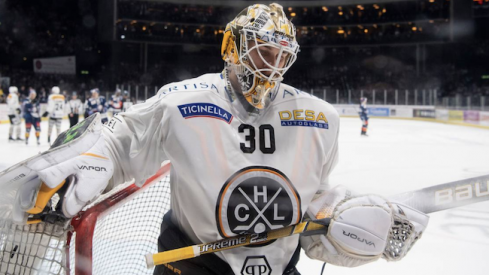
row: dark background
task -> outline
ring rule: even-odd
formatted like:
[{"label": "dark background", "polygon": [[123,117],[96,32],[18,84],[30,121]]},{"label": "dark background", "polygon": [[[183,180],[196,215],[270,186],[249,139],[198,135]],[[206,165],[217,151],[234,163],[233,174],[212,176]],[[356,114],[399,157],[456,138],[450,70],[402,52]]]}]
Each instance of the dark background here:
[{"label": "dark background", "polygon": [[[111,94],[117,85],[148,86],[151,94],[155,87],[160,87],[167,83],[223,70],[223,62],[220,56],[220,45],[225,25],[242,9],[256,1],[199,1],[185,0],[175,1],[95,0],[0,0],[0,76],[10,78],[11,84],[19,87],[24,94],[30,86],[43,93],[58,84],[62,90],[85,92],[96,87]],[[378,89],[390,91],[397,89],[436,89],[438,97],[489,95],[489,0],[425,0],[403,1],[334,0],[330,1],[278,1],[297,28],[297,38],[301,48],[297,61],[285,76],[285,82],[305,91],[330,89],[340,91]],[[77,75],[34,74],[32,59],[76,55]],[[262,1],[265,5],[271,1]]]}]

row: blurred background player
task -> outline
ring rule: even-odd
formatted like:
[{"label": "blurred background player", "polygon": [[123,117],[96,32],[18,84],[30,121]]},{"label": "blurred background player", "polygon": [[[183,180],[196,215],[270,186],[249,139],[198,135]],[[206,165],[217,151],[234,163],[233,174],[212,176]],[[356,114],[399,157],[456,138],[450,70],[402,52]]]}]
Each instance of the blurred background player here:
[{"label": "blurred background player", "polygon": [[121,112],[123,108],[123,98],[121,94],[121,90],[117,88],[114,95],[112,95],[109,105],[110,110],[112,113],[112,115],[115,115]]},{"label": "blurred background player", "polygon": [[[8,110],[8,116],[10,121],[9,134],[9,141],[22,141],[21,136],[20,138],[21,132],[21,126],[20,128],[21,121],[20,117],[21,111],[18,94],[18,88],[12,85],[9,89],[9,94],[7,98]],[[13,138],[14,131],[16,134],[16,139]]]},{"label": "blurred background player", "polygon": [[70,124],[70,128],[77,124],[79,120],[79,116],[82,111],[83,107],[83,105],[80,99],[78,99],[77,93],[78,92],[74,91],[67,105],[69,112],[68,116],[69,118]]},{"label": "blurred background player", "polygon": [[123,107],[122,105],[123,110],[122,111],[124,112],[128,110],[133,104],[132,100],[131,99],[128,91],[126,90],[124,90],[123,93],[123,99],[122,97]]},{"label": "blurred background player", "polygon": [[49,115],[48,138],[48,143],[51,144],[51,136],[54,124],[56,127],[56,136],[58,136],[61,131],[61,127],[62,119],[64,115],[65,105],[65,96],[60,93],[60,87],[54,86],[51,91],[52,92],[48,99],[48,104],[47,111],[43,114],[43,118],[44,117]]},{"label": "blurred background player", "polygon": [[368,119],[369,119],[368,115],[367,104],[367,99],[366,97],[362,97],[361,99],[360,97],[360,110],[359,114],[361,121],[362,119],[362,124],[361,135],[364,136],[368,136],[366,132],[367,132],[368,124]]},{"label": "blurred background player", "polygon": [[41,113],[39,101],[36,98],[37,94],[34,89],[30,89],[29,97],[23,101],[23,110],[26,128],[25,137],[26,146],[30,135],[31,127],[34,126],[36,133],[37,144],[40,145],[40,116],[41,118],[40,111]]},{"label": "blurred background player", "polygon": [[108,119],[107,116],[107,108],[106,101],[105,97],[99,95],[99,90],[100,89],[96,88],[91,90],[91,97],[86,101],[85,106],[85,117],[87,117],[97,112],[101,114],[101,117],[102,123],[106,123]]}]

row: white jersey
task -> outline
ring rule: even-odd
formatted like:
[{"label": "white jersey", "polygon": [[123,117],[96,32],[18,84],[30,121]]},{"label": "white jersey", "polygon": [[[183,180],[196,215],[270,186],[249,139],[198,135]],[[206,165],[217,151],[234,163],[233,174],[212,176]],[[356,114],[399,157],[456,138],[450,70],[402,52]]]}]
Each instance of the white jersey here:
[{"label": "white jersey", "polygon": [[[158,170],[163,160],[171,160],[171,198],[172,220],[196,244],[210,242],[244,233],[258,233],[295,224],[303,219],[309,204],[318,189],[328,189],[328,177],[337,159],[339,116],[331,105],[322,100],[284,84],[272,95],[270,105],[262,116],[253,123],[244,122],[237,116],[225,91],[225,81],[221,74],[207,74],[200,77],[166,85],[152,98],[111,119],[104,127],[104,134],[116,168],[110,184],[123,182],[134,178],[139,184]],[[231,266],[235,274],[240,274],[243,269],[252,270],[257,264],[268,270],[262,274],[282,275],[298,245],[299,235],[275,240],[263,246],[243,247],[215,253]]]},{"label": "white jersey", "polygon": [[83,113],[83,105],[80,99],[71,99],[68,103],[67,105],[68,113],[79,114]]},{"label": "white jersey", "polygon": [[18,95],[14,93],[9,93],[8,97],[7,98],[8,111],[8,115],[16,115],[17,113],[17,109],[21,108],[20,107]]},{"label": "white jersey", "polygon": [[129,110],[129,108],[133,106],[133,103],[130,101],[123,101],[123,106],[122,111],[124,112],[128,110]]},{"label": "white jersey", "polygon": [[64,114],[65,106],[65,99],[64,95],[56,94],[50,94],[48,98],[48,105],[47,110],[49,113],[49,117],[52,118],[63,118]]}]

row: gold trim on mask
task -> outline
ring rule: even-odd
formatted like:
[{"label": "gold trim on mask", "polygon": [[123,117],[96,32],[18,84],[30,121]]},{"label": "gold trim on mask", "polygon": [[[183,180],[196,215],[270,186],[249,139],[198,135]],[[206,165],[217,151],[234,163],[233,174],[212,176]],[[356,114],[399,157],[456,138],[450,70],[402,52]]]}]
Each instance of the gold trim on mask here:
[{"label": "gold trim on mask", "polygon": [[248,102],[253,106],[258,109],[263,109],[264,107],[264,100],[275,86],[275,82],[271,82],[264,80],[261,79],[257,77],[254,77],[253,85],[249,91],[245,92],[243,92],[243,94]]},{"label": "gold trim on mask", "polygon": [[230,28],[227,28],[224,34],[223,40],[221,48],[221,54],[224,61],[233,63],[234,64],[239,64],[239,61],[238,52],[236,48],[235,38]]}]

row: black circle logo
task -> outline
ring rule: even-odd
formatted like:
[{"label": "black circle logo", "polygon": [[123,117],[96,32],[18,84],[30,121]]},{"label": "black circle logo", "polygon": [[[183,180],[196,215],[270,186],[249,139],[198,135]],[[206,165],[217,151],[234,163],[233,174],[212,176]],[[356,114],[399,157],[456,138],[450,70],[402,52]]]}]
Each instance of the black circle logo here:
[{"label": "black circle logo", "polygon": [[219,231],[222,237],[229,237],[240,234],[260,233],[299,223],[302,217],[300,197],[289,179],[280,171],[270,167],[258,166],[251,167],[247,167],[237,172],[228,179],[221,190],[217,203],[216,214],[217,223]]}]

